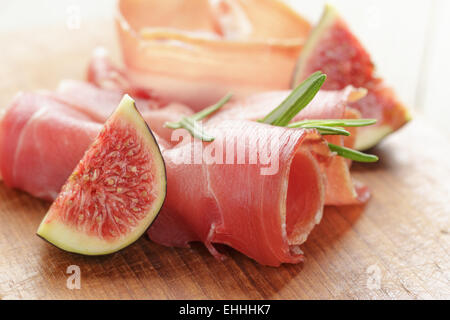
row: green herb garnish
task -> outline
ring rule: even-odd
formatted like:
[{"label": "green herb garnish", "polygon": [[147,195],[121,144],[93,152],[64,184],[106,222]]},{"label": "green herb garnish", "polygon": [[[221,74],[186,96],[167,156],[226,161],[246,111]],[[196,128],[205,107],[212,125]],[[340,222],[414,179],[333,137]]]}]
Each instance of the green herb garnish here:
[{"label": "green herb garnish", "polygon": [[312,75],[302,83],[282,102],[280,106],[275,109],[263,119],[259,121],[262,123],[284,127],[288,125],[294,117],[310,103],[322,86],[326,79],[326,75],[319,71]]},{"label": "green herb garnish", "polygon": [[[326,75],[321,72],[316,72],[301,84],[275,109],[272,112],[259,122],[271,125],[292,128],[316,129],[321,135],[335,135],[350,136],[350,132],[344,129],[344,127],[363,127],[375,124],[377,120],[371,119],[361,119],[305,120],[290,124],[290,123],[313,99],[319,91],[326,79]],[[178,122],[167,122],[164,126],[173,129],[185,128],[192,136],[206,142],[214,141],[215,138],[204,132],[203,128],[200,121],[217,111],[221,108],[231,99],[232,95],[228,94],[216,104],[188,117],[184,117]],[[328,143],[330,150],[336,153],[340,156],[354,161],[370,163],[380,160],[377,156],[367,154],[348,148]]]},{"label": "green herb garnish", "polygon": [[377,120],[373,119],[338,119],[326,120],[314,119],[312,120],[305,120],[294,123],[288,125],[289,128],[298,128],[302,127],[306,125],[314,125],[328,127],[363,127],[372,125],[376,124]]},{"label": "green herb garnish", "polygon": [[376,123],[377,121],[373,119],[338,119],[326,120],[314,119],[312,120],[305,120],[289,124],[287,127],[292,128],[316,129],[323,135],[337,135],[350,136],[350,132],[341,127],[362,127],[372,125]]},{"label": "green herb garnish", "polygon": [[204,132],[203,128],[200,121],[214,113],[224,106],[231,98],[233,94],[228,94],[217,103],[193,115],[188,117],[184,117],[178,122],[166,122],[164,126],[171,129],[185,129],[189,132],[196,138],[206,142],[212,142],[215,138]]},{"label": "green herb garnish", "polygon": [[[359,119],[313,120],[305,120],[290,124],[291,120],[295,118],[313,99],[320,89],[326,79],[326,75],[319,71],[313,74],[306,80],[297,87],[285,101],[262,120],[258,121],[263,123],[278,126],[293,128],[316,129],[321,135],[335,135],[350,136],[350,132],[344,129],[344,127],[363,127],[375,124],[377,120],[369,119]],[[328,143],[330,150],[345,158],[360,162],[374,162],[378,161],[378,157],[347,148]]]},{"label": "green herb garnish", "polygon": [[346,130],[342,128],[334,127],[321,126],[312,124],[304,124],[306,125],[295,126],[297,127],[293,127],[287,126],[290,128],[295,128],[312,129],[316,129],[320,134],[325,135],[337,135],[348,136],[352,135]]},{"label": "green herb garnish", "polygon": [[355,150],[340,146],[335,145],[330,143],[328,143],[328,145],[331,151],[336,152],[339,156],[355,161],[359,162],[370,163],[376,162],[380,159],[377,156],[363,153]]}]

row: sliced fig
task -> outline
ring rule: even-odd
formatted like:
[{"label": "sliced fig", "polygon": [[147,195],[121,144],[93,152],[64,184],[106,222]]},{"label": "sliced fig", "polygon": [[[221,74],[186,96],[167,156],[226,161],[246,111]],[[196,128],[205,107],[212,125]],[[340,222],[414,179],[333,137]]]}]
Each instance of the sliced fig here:
[{"label": "sliced fig", "polygon": [[303,49],[298,62],[294,76],[293,87],[295,87],[312,73],[320,70],[327,75],[327,80],[322,88],[326,90],[340,90],[349,85],[359,88],[365,88],[369,91],[366,97],[349,105],[361,112],[363,118],[374,118],[378,120],[377,125],[359,129],[356,144],[356,148],[360,150],[368,149],[374,146],[389,134],[399,129],[411,119],[407,109],[397,98],[392,89],[387,86],[382,79],[375,76],[375,68],[369,54],[333,6],[327,5],[321,20],[312,32]]},{"label": "sliced fig", "polygon": [[154,136],[137,110],[133,99],[126,94],[117,109],[110,117],[97,137],[65,184],[40,225],[37,234],[54,245],[66,251],[88,255],[103,255],[113,253],[135,242],[148,228],[157,216],[164,202],[166,193],[166,176],[165,165],[159,148]]}]

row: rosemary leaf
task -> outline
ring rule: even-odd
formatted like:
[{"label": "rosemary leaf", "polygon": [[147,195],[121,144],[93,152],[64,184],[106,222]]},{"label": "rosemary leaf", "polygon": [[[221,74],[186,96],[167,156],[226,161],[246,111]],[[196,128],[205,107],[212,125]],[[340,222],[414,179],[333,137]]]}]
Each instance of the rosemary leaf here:
[{"label": "rosemary leaf", "polygon": [[203,128],[200,123],[200,121],[217,111],[225,105],[231,98],[233,94],[228,94],[214,105],[207,108],[193,115],[188,117],[184,117],[178,122],[165,122],[164,126],[171,129],[180,129],[182,128],[186,130],[194,137],[203,141],[208,142],[212,142],[215,138],[211,136],[204,132]]},{"label": "rosemary leaf", "polygon": [[190,117],[194,120],[198,121],[202,120],[217,111],[221,108],[232,98],[232,94],[227,94],[226,96],[222,98],[219,102],[214,105],[207,108],[197,113]]},{"label": "rosemary leaf", "polygon": [[288,127],[293,128],[299,128],[305,125],[312,125],[330,127],[363,127],[373,125],[377,123],[377,120],[373,119],[337,119],[327,120],[315,119],[313,120],[305,120],[294,123],[288,125]]},{"label": "rosemary leaf", "polygon": [[334,135],[348,136],[352,135],[346,130],[342,128],[340,128],[321,126],[310,125],[306,125],[299,128],[310,129],[314,129],[318,130],[321,135]]},{"label": "rosemary leaf", "polygon": [[196,138],[206,142],[210,142],[214,141],[215,138],[211,136],[204,132],[203,127],[198,121],[196,121],[189,117],[186,117],[181,120],[181,126],[189,132],[190,132],[192,136]]},{"label": "rosemary leaf", "polygon": [[179,122],[166,122],[163,126],[171,129],[175,129],[174,130],[182,128],[181,121]]},{"label": "rosemary leaf", "polygon": [[292,119],[310,103],[322,86],[326,79],[326,75],[319,71],[313,74],[296,88],[281,104],[280,106],[275,109],[263,119],[259,121],[266,124],[284,127],[287,126]]},{"label": "rosemary leaf", "polygon": [[355,150],[340,146],[335,145],[330,143],[328,143],[328,145],[331,151],[336,152],[338,155],[351,160],[358,162],[371,163],[376,162],[380,159],[377,156],[363,153]]}]

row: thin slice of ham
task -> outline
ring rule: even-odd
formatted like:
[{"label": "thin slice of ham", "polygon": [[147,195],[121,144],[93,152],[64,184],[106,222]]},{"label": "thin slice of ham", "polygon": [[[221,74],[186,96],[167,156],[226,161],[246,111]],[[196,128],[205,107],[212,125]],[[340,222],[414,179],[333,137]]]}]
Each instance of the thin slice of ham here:
[{"label": "thin slice of ham", "polygon": [[[124,94],[122,90],[108,89],[100,89],[86,82],[74,80],[62,80],[55,92],[50,94],[54,97],[62,102],[71,105],[81,112],[90,116],[99,122],[104,122],[112,113],[121,100]],[[142,113],[161,108],[160,104],[154,100],[139,98],[135,98],[137,108]]]},{"label": "thin slice of ham", "polygon": [[[93,139],[120,100],[120,93],[107,90],[101,90],[87,83],[75,81],[64,81],[56,92],[22,93],[17,95],[9,107],[5,110],[0,123],[0,173],[6,185],[23,190],[39,198],[50,200],[55,198],[68,175],[78,162]],[[190,109],[180,104],[173,104],[157,109],[151,109],[152,101],[138,100],[138,107],[154,132],[165,138],[170,138],[172,130],[164,128],[163,124],[168,121],[177,121],[180,116],[193,114]]]},{"label": "thin slice of ham", "polygon": [[[331,155],[322,137],[315,131],[289,129],[263,125],[252,121],[232,120],[205,126],[205,130],[212,133],[216,138],[213,143],[184,143],[163,152],[166,163],[168,180],[168,191],[165,205],[159,217],[149,231],[149,235],[152,240],[170,246],[186,246],[193,241],[203,241],[211,253],[217,257],[222,257],[214,247],[214,243],[226,244],[240,251],[263,265],[278,266],[283,263],[297,263],[303,260],[303,256],[299,246],[305,242],[311,230],[321,220],[325,193],[324,178],[317,159],[324,161]],[[263,154],[265,150],[270,150],[278,156],[277,169],[271,172],[262,170],[267,167]],[[204,148],[203,159],[195,164],[196,152],[199,145]],[[190,159],[192,164],[180,164],[182,159]],[[239,157],[247,154],[246,160]],[[254,164],[250,160],[251,156],[255,159]],[[204,155],[211,155],[214,161]]]},{"label": "thin slice of ham", "polygon": [[[198,14],[192,8],[192,0],[140,1],[120,0],[116,21],[123,59],[126,66],[126,73],[132,87],[156,91],[166,101],[178,101],[199,109],[203,108],[214,103],[230,91],[238,98],[256,92],[289,88],[296,62],[303,44],[310,30],[310,24],[279,1],[258,0],[244,1],[231,0],[225,1],[204,1],[196,2],[196,8],[204,13],[201,18],[185,21],[187,16]],[[186,6],[188,11],[177,10]]]},{"label": "thin slice of ham", "polygon": [[[99,123],[104,123],[113,112],[123,97],[122,90],[102,89],[86,82],[73,80],[65,80],[60,83],[55,93],[51,93],[56,99],[65,103],[90,116]],[[140,98],[135,99],[137,107],[153,131],[157,133],[162,138],[170,141],[172,130],[164,127],[165,122],[172,121],[177,121],[183,116],[189,116],[194,112],[188,107],[179,103],[175,103],[161,104],[159,100]]]},{"label": "thin slice of ham", "polygon": [[[251,121],[232,120],[222,122],[206,129],[216,135],[215,143],[225,142],[236,148],[225,149],[222,159],[230,159],[238,165],[202,162],[195,164],[180,162],[180,154],[194,146],[196,142],[188,142],[172,148],[159,138],[167,164],[168,184],[168,195],[163,211],[149,234],[154,241],[167,245],[185,245],[192,241],[203,241],[213,254],[220,256],[212,244],[219,243],[226,244],[240,251],[264,265],[278,266],[282,263],[296,263],[301,261],[303,256],[299,247],[322,216],[325,191],[325,177],[320,168],[319,161],[330,161],[330,152],[321,136],[313,130],[295,130],[264,125]],[[7,185],[24,190],[36,196],[47,199],[53,199],[79,159],[101,129],[101,124],[72,105],[66,104],[47,94],[28,93],[17,96],[0,124],[0,167]],[[269,174],[262,167],[265,152],[270,145],[270,155],[277,155],[275,170]],[[237,161],[244,154],[243,162]],[[249,162],[253,155],[256,162]]]},{"label": "thin slice of ham", "polygon": [[17,95],[7,110],[1,122],[0,129],[0,168],[4,183],[8,186],[26,191],[36,197],[51,200],[55,198],[66,179],[102,126],[85,114],[67,105],[56,100],[47,94],[27,93],[22,93]]},{"label": "thin slice of ham", "polygon": [[[307,107],[294,118],[293,122],[304,120],[317,119],[351,119],[360,117],[357,111],[348,108],[349,103],[357,101],[365,96],[366,90],[354,88],[350,86],[343,90],[337,91],[320,91]],[[349,170],[349,166],[350,162],[341,157],[335,157],[330,164],[322,167],[328,178],[326,192],[326,205],[347,205],[360,204],[366,202],[370,197],[370,193],[369,189],[359,182],[353,180]],[[224,107],[208,121],[212,123],[220,122],[226,119],[236,119],[257,120],[262,119],[285,100],[291,91],[276,91],[263,93],[253,95],[235,102],[231,102]],[[327,136],[326,139],[331,143],[348,147],[353,149],[357,132],[354,128],[348,128],[352,135],[349,137],[333,136]]]}]

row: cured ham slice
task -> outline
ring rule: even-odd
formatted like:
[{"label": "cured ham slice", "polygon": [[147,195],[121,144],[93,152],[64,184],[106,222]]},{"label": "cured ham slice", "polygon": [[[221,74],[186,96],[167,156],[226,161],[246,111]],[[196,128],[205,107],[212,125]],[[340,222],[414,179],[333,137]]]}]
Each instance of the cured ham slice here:
[{"label": "cured ham slice", "polygon": [[[17,95],[2,117],[0,124],[0,172],[6,185],[26,191],[34,196],[48,200],[53,200],[58,193],[60,188],[104,123],[120,100],[120,93],[99,89],[89,84],[76,81],[64,81],[56,92],[34,93],[24,93]],[[170,138],[172,131],[163,127],[164,122],[178,120],[181,115],[189,115],[193,112],[188,108],[179,104],[172,104],[159,109],[151,109],[152,102],[140,100],[138,106],[147,122],[151,124],[153,130],[162,137]]]},{"label": "cured ham slice", "polygon": [[[122,0],[119,4],[116,20],[123,58],[131,86],[156,91],[166,101],[178,101],[199,109],[203,108],[214,103],[229,92],[233,92],[236,98],[256,92],[289,88],[295,65],[303,43],[310,30],[310,24],[278,1],[221,1],[213,7],[204,1],[195,2],[200,7],[204,6],[202,18],[194,19],[184,22],[184,17],[197,14],[176,9],[189,4],[192,0],[149,1],[151,2]],[[164,16],[164,20],[159,18],[160,12]],[[211,19],[217,22],[211,24]]]},{"label": "cured ham slice", "polygon": [[[66,80],[61,82],[53,96],[57,99],[73,107],[90,116],[100,123],[104,123],[114,110],[121,100],[123,96],[121,92],[117,90],[101,89],[86,82],[71,80]],[[140,98],[135,100],[138,109],[153,131],[157,133],[162,138],[170,141],[172,130],[164,127],[165,122],[172,121],[177,121],[183,116],[190,116],[193,112],[191,109],[184,105],[177,103],[171,103],[163,106],[158,100]]]},{"label": "cured ham slice", "polygon": [[[100,89],[86,82],[73,80],[65,80],[60,82],[56,92],[52,93],[53,97],[62,102],[71,105],[79,111],[88,115],[99,122],[104,122],[112,113],[123,97],[123,93],[121,91],[110,89]],[[138,110],[142,113],[161,108],[160,104],[153,100],[147,99],[139,99],[135,99]]]},{"label": "cured ham slice", "polygon": [[[226,244],[242,252],[262,264],[276,266],[282,263],[298,263],[303,257],[299,246],[305,241],[309,233],[321,219],[325,192],[325,180],[318,161],[330,161],[330,152],[321,136],[313,130],[287,129],[264,125],[251,121],[232,120],[222,122],[206,129],[216,136],[215,144],[227,145],[222,154],[225,162],[211,162],[202,156],[203,162],[191,163],[181,156],[199,143],[208,149],[206,145],[196,140],[165,149],[164,140],[160,143],[167,166],[168,184],[168,198],[158,221],[150,232],[151,238],[160,244],[184,246],[193,241],[203,241],[211,252],[218,256],[213,244],[218,243]],[[49,94],[20,94],[11,105],[1,123],[0,132],[1,171],[7,185],[24,190],[44,199],[53,199],[79,159],[101,129],[101,124],[71,105],[64,104]],[[205,152],[217,161],[220,147],[216,148],[214,152]],[[278,156],[270,162],[264,162],[268,155]],[[176,224],[166,224],[175,220]]]},{"label": "cured ham slice", "polygon": [[[166,202],[159,217],[149,231],[149,235],[152,240],[170,246],[184,246],[193,241],[202,241],[215,256],[221,257],[214,247],[214,243],[226,244],[240,251],[264,265],[278,266],[282,263],[297,263],[303,260],[303,256],[299,246],[306,241],[308,234],[321,219],[325,192],[322,173],[317,159],[328,159],[329,151],[321,136],[313,131],[288,129],[264,125],[251,121],[234,120],[221,122],[205,128],[217,138],[213,143],[199,143],[205,150],[203,154],[211,155],[217,162],[208,164],[208,160],[195,163],[195,143],[183,143],[179,146],[163,152],[167,167],[168,187]],[[277,162],[279,166],[269,175],[262,174],[263,153],[269,149],[278,156]],[[181,159],[190,159],[192,164],[179,164]],[[247,161],[238,158],[247,153]],[[249,162],[253,156],[255,163]],[[218,156],[218,150],[224,151]]]},{"label": "cured ham slice", "polygon": [[[327,176],[326,201],[326,205],[350,205],[364,203],[370,198],[370,193],[368,189],[360,183],[352,179],[349,169],[349,162],[345,159],[341,157],[335,157],[330,163],[322,167]],[[293,122],[304,120],[317,119],[350,119],[359,117],[358,112],[348,108],[348,104],[356,101],[364,97],[366,92],[365,90],[357,90],[352,87],[348,87],[340,91],[320,91],[307,108],[300,112]],[[289,91],[278,91],[276,92],[271,92],[256,94],[241,100],[227,104],[221,111],[209,120],[212,123],[220,122],[226,119],[236,119],[257,120],[262,119],[273,110],[275,106],[279,105],[287,98],[290,93]],[[354,127],[349,129],[351,137],[329,136],[325,137],[329,142],[339,145],[343,145],[350,148],[354,147],[355,139],[357,132]]]},{"label": "cured ham slice", "polygon": [[100,124],[94,122],[92,118],[67,105],[56,100],[45,94],[23,93],[16,97],[2,119],[0,127],[0,168],[4,183],[8,186],[26,191],[34,196],[48,200],[53,200],[70,173],[80,159],[84,152],[101,128]]}]

